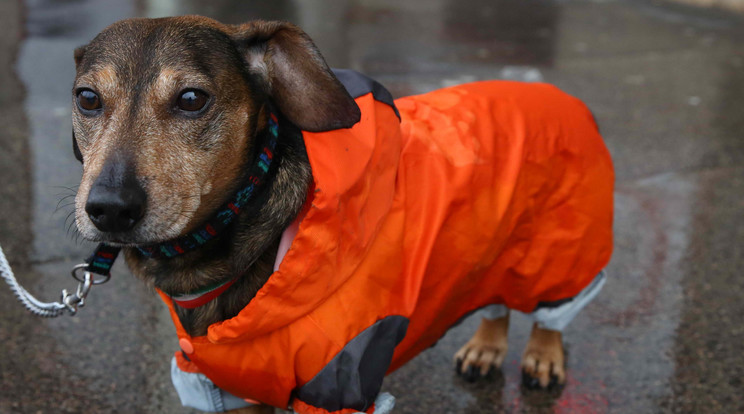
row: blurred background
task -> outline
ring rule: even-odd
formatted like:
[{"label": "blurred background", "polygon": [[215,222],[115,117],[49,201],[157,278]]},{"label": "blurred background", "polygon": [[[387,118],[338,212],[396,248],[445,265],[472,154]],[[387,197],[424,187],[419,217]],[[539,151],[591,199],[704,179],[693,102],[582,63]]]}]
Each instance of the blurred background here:
[{"label": "blurred background", "polygon": [[[432,348],[386,379],[383,388],[397,397],[397,413],[744,413],[744,280],[740,271],[744,266],[744,47],[744,0],[627,1],[471,0],[284,0],[262,1],[216,0],[1,0],[0,13],[0,242],[23,285],[44,300],[56,300],[62,288],[75,288],[68,269],[91,253],[93,246],[75,239],[71,229],[72,199],[81,171],[71,152],[70,92],[74,71],[72,53],[110,23],[127,17],[202,14],[233,24],[256,18],[289,20],[306,29],[332,66],[356,69],[378,79],[397,97],[479,79],[507,79],[550,82],[585,101],[593,110],[616,164],[616,249],[609,270],[610,278],[602,293],[565,331],[568,360],[568,384],[561,393],[526,392],[520,389],[519,358],[530,327],[525,318],[513,318],[509,352],[502,373],[483,383],[469,384],[453,375],[451,356],[472,333],[481,317],[472,315]],[[191,413],[180,406],[169,379],[169,361],[178,344],[167,311],[154,295],[128,274],[123,262],[116,265],[111,283],[94,287],[86,306],[75,318],[39,319],[25,312],[5,287],[0,286],[0,413]]]}]

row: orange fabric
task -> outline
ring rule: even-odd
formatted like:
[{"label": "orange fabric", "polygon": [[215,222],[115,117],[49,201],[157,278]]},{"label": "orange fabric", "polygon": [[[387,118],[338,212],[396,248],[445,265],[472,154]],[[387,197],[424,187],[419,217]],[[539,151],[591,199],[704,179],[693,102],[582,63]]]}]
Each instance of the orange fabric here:
[{"label": "orange fabric", "polygon": [[[293,400],[292,408],[294,412],[305,414],[352,414],[360,412],[354,409],[344,409],[330,412],[324,409],[312,406],[298,399]],[[371,414],[375,412],[375,404],[372,404],[365,412]]]},{"label": "orange fabric", "polygon": [[186,359],[181,351],[177,351],[175,354],[176,361],[178,365],[179,369],[185,372],[192,373],[200,373],[199,367],[192,362]]},{"label": "orange fabric", "polygon": [[[238,316],[210,326],[208,336],[190,338],[194,351],[188,358],[217,385],[231,393],[279,407],[288,407],[292,390],[308,382],[356,335],[383,317],[399,314],[410,319],[407,335],[395,351],[390,372],[438,340],[462,316],[488,304],[498,303],[530,313],[540,301],[562,300],[577,295],[609,261],[611,245],[613,174],[611,160],[588,109],[579,101],[548,85],[511,82],[479,82],[396,100],[403,121],[399,123],[391,107],[375,101],[370,93],[357,99],[363,119],[352,128],[321,133],[303,133],[313,171],[315,188],[308,213],[281,265]],[[179,337],[187,337],[166,296]]]}]

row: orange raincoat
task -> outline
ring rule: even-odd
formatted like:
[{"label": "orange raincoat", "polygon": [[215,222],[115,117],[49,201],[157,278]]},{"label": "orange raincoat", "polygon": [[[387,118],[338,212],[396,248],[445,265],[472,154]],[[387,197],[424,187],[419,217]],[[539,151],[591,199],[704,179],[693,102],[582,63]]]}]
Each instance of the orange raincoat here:
[{"label": "orange raincoat", "polygon": [[[303,134],[316,185],[308,210],[281,265],[238,316],[210,326],[207,336],[189,338],[172,312],[179,338],[189,343],[188,361],[177,352],[179,367],[190,372],[197,368],[217,385],[235,395],[284,408],[291,404],[298,413],[369,410],[384,376],[436,342],[461,317],[488,304],[502,304],[519,311],[532,312],[539,304],[571,298],[585,288],[609,261],[612,247],[613,168],[590,111],[578,100],[549,85],[496,81],[469,84],[396,100],[400,121],[391,105],[378,101],[372,92],[356,97],[363,118],[354,128]],[[356,364],[342,362],[349,343],[361,335],[367,338],[356,353]],[[315,378],[316,386],[345,395],[324,397],[302,389]],[[361,334],[393,316],[398,319],[371,334]],[[361,394],[361,403],[350,404],[354,393]]]}]

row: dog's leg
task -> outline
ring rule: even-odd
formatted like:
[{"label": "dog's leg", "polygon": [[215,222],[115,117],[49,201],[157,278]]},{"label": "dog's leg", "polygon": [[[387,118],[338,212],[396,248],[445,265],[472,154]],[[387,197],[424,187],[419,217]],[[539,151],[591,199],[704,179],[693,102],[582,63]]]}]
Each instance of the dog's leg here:
[{"label": "dog's leg", "polygon": [[562,335],[560,331],[549,330],[540,328],[535,324],[533,328],[522,358],[522,367],[523,383],[525,387],[529,389],[544,388],[551,388],[564,384],[565,380],[564,353],[562,341]]},{"label": "dog's leg", "polygon": [[457,373],[468,381],[474,381],[481,377],[485,377],[494,370],[500,367],[506,355],[508,346],[507,338],[509,322],[509,313],[505,316],[494,319],[483,318],[479,327],[474,335],[454,356]]}]

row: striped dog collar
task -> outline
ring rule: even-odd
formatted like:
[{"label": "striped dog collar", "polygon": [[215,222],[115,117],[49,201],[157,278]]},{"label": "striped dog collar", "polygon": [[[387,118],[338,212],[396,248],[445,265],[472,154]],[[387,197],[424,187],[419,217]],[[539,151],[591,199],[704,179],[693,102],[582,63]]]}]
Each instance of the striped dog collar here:
[{"label": "striped dog collar", "polygon": [[237,277],[232,279],[214,284],[185,294],[173,295],[169,295],[173,301],[176,304],[183,308],[192,309],[202,306],[216,298],[236,282],[238,278]]}]

